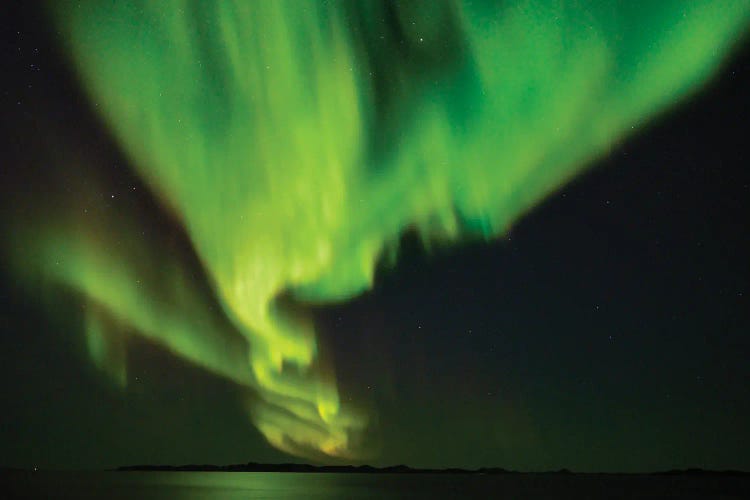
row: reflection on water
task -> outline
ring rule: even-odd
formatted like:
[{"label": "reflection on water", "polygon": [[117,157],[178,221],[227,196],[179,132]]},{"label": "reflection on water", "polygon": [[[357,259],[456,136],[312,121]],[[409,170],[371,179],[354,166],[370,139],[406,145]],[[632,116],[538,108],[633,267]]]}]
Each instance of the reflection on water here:
[{"label": "reflection on water", "polygon": [[699,498],[750,498],[750,481],[748,477],[725,477],[606,475],[515,474],[506,475],[448,474],[363,474],[200,472],[151,472],[37,473],[0,473],[0,498],[8,498],[153,499],[187,500],[192,499],[356,499],[509,498],[666,498],[694,499]]}]

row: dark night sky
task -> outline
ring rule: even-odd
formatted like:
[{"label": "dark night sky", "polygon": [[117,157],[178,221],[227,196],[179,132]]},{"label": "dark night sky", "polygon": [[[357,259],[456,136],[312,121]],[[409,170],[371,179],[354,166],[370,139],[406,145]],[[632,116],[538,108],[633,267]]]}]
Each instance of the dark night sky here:
[{"label": "dark night sky", "polygon": [[[425,252],[413,237],[405,236],[398,264],[378,272],[375,289],[348,303],[316,309],[320,333],[332,345],[341,386],[363,389],[365,401],[377,410],[381,452],[376,464],[406,463],[415,466],[500,466],[524,470],[556,469],[633,471],[691,467],[750,469],[750,355],[749,272],[750,239],[746,224],[750,195],[747,146],[750,76],[750,52],[743,47],[705,90],[640,131],[517,223],[505,239]],[[120,391],[103,379],[84,353],[77,301],[25,295],[7,270],[0,267],[0,465],[78,468],[137,463],[194,463],[279,462],[291,459],[267,445],[240,407],[234,386],[140,341],[130,349],[129,388]],[[0,101],[3,157],[0,172],[0,210],[15,210],[16,195],[31,188],[26,160],[56,154],[51,147],[89,147],[112,167],[102,175],[114,186],[137,183],[113,140],[98,123],[38,14],[17,8],[3,16]],[[147,213],[156,206],[143,188],[124,201]],[[38,189],[42,197],[52,182]]]}]

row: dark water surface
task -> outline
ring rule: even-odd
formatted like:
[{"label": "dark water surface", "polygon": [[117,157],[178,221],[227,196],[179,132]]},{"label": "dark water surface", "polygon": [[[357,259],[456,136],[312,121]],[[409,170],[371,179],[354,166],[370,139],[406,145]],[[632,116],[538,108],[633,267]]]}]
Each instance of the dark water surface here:
[{"label": "dark water surface", "polygon": [[594,498],[700,498],[731,499],[750,498],[750,480],[746,477],[693,477],[689,476],[520,474],[498,475],[456,474],[367,474],[208,472],[44,472],[36,473],[15,472],[0,474],[0,498],[161,499],[347,499],[401,498],[406,499],[458,498],[493,498],[506,499],[551,498],[577,499]]}]

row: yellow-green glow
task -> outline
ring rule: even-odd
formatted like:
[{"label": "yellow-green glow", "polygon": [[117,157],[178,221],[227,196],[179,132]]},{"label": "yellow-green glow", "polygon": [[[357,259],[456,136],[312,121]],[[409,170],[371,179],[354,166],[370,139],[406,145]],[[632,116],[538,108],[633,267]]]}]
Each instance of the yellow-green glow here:
[{"label": "yellow-green glow", "polygon": [[[367,1],[246,0],[205,2],[161,1],[52,2],[53,11],[82,82],[140,176],[183,225],[231,325],[222,323],[209,311],[177,262],[172,262],[156,248],[118,247],[101,234],[63,224],[28,238],[38,247],[36,265],[44,274],[83,293],[93,305],[88,344],[95,361],[122,383],[127,375],[116,330],[128,327],[189,360],[254,390],[248,408],[257,427],[274,446],[299,456],[356,458],[367,452],[360,445],[368,417],[342,404],[332,366],[326,362],[303,304],[342,301],[370,288],[377,259],[411,227],[427,241],[455,242],[466,236],[496,237],[531,207],[655,113],[672,104],[706,80],[747,25],[750,2],[702,0],[550,2],[546,1],[403,2]],[[122,233],[136,230],[123,223]]]}]

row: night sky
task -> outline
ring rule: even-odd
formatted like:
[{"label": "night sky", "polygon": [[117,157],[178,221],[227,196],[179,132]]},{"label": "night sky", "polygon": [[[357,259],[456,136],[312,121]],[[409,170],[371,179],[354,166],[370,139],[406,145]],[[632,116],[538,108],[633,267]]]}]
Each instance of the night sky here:
[{"label": "night sky", "polygon": [[[748,116],[750,116],[750,49],[734,35],[718,49],[713,76],[689,95],[652,104],[621,127],[613,125],[605,146],[587,142],[584,126],[569,139],[586,151],[548,145],[545,134],[518,135],[524,143],[516,157],[506,151],[492,152],[495,162],[507,162],[547,147],[551,155],[569,158],[559,172],[522,186],[507,202],[493,191],[489,208],[508,210],[495,219],[461,191],[434,198],[449,197],[450,214],[439,212],[436,224],[429,195],[416,195],[412,211],[409,186],[424,179],[461,180],[465,168],[483,185],[506,175],[487,158],[473,171],[467,166],[412,171],[413,180],[389,184],[392,172],[409,170],[407,157],[432,154],[427,160],[450,163],[486,157],[491,139],[475,142],[492,117],[473,107],[482,82],[492,80],[479,54],[473,65],[449,13],[433,13],[449,41],[437,53],[420,52],[420,44],[435,41],[407,31],[405,17],[416,24],[430,16],[422,12],[400,12],[387,1],[336,17],[355,34],[318,43],[374,71],[362,148],[373,164],[362,178],[378,181],[342,183],[366,201],[367,224],[341,223],[343,239],[331,229],[334,263],[308,280],[284,269],[298,261],[278,259],[285,281],[267,307],[289,319],[290,332],[314,323],[321,358],[313,358],[309,375],[292,385],[316,391],[305,404],[324,406],[331,402],[331,378],[343,408],[357,410],[325,432],[354,432],[365,426],[352,457],[294,444],[285,452],[272,445],[278,424],[288,439],[310,431],[296,422],[285,427],[279,411],[291,411],[278,386],[246,380],[251,366],[242,364],[266,336],[239,333],[257,319],[236,306],[244,295],[231,295],[227,260],[249,245],[227,221],[233,200],[251,197],[238,176],[252,169],[227,157],[223,183],[192,178],[170,164],[180,143],[158,126],[141,135],[131,103],[148,104],[148,70],[156,72],[175,62],[157,88],[168,90],[182,80],[180,61],[165,55],[156,71],[134,50],[120,61],[116,47],[129,32],[114,30],[102,40],[84,32],[88,17],[48,12],[32,2],[2,8],[0,57],[0,466],[98,469],[132,463],[315,462],[405,464],[416,467],[503,467],[516,470],[651,471],[687,467],[750,470],[750,238],[746,222],[749,207]],[[224,169],[213,146],[232,144],[235,121],[223,121],[221,109],[234,107],[234,96],[208,92],[192,122],[185,116],[190,161],[212,160],[212,169]],[[268,149],[265,159],[324,144],[292,175],[314,174],[304,183],[316,201],[330,174],[316,170],[315,157],[346,156],[356,126],[330,129],[330,123],[347,121],[323,105],[324,125],[294,143]],[[318,224],[313,210],[287,233],[282,216],[289,191],[273,190],[252,235],[275,234],[283,249],[305,244]],[[422,99],[424,81],[449,82],[424,99],[446,108],[447,121],[459,128],[465,149],[447,145],[438,119],[431,129]],[[210,75],[232,72],[211,59],[227,47],[199,43],[201,71],[210,76],[186,93],[236,85]],[[350,271],[348,250],[377,236],[373,283]],[[535,131],[530,116],[542,113],[577,97],[539,90],[546,98],[517,112],[516,123]],[[632,104],[606,94],[585,113],[623,117]],[[278,363],[282,371],[307,373],[293,350]],[[121,299],[120,274],[138,285],[139,299]],[[284,99],[292,111],[268,111],[268,122],[306,113]],[[143,115],[158,124],[165,110],[146,106]],[[381,36],[395,38],[391,48],[369,49]],[[366,196],[388,184],[389,202]],[[643,15],[650,34],[669,31]],[[617,91],[626,78],[615,72],[608,85]],[[174,318],[174,334],[152,317]],[[190,324],[211,330],[207,337],[193,336]],[[103,344],[92,344],[92,328],[100,328]],[[653,78],[675,78],[672,71],[653,71]],[[188,347],[180,343],[180,331],[188,331]]]}]

